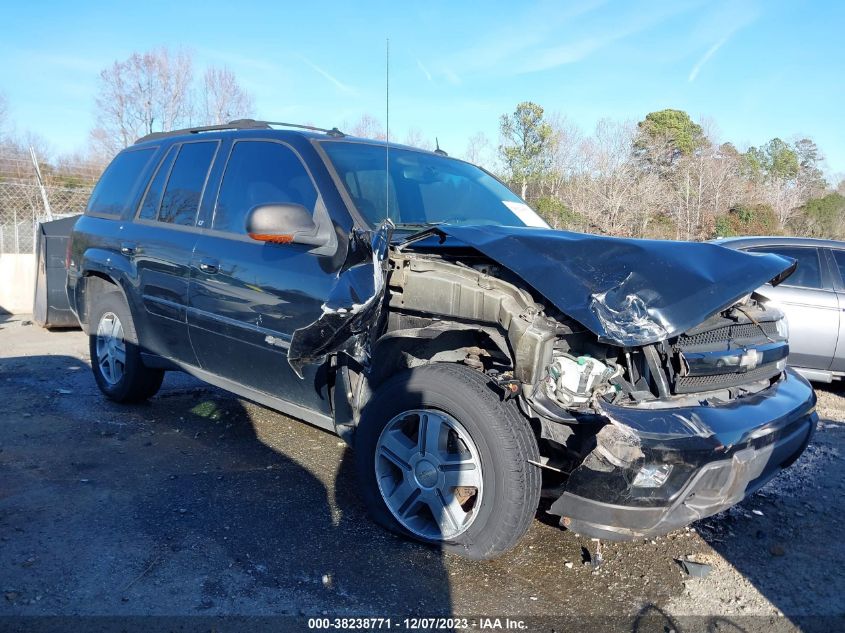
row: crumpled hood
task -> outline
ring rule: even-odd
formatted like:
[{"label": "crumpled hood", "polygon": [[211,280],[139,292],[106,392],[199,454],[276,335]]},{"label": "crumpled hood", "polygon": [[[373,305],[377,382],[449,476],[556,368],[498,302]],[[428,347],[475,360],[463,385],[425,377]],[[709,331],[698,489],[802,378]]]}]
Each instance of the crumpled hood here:
[{"label": "crumpled hood", "polygon": [[778,283],[794,271],[796,264],[790,259],[768,254],[750,254],[707,243],[628,239],[528,227],[438,225],[431,231],[451,237],[470,246],[514,272],[561,311],[594,332],[602,341],[628,347],[648,344],[679,335],[732,304],[767,282]]}]

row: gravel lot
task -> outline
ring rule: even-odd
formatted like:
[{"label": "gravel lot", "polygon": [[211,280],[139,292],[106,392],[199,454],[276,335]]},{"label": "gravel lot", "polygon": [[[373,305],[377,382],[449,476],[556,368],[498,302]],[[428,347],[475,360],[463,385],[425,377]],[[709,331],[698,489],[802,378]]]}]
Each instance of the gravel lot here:
[{"label": "gravel lot", "polygon": [[[604,564],[596,570],[584,563],[583,547],[592,552],[595,545],[538,518],[518,548],[496,562],[472,563],[389,535],[369,521],[356,495],[348,450],[338,438],[179,374],[169,374],[159,395],[147,404],[125,408],[102,399],[88,369],[87,339],[78,331],[48,332],[15,318],[0,316],[0,615],[0,629],[23,630],[44,624],[41,619],[23,620],[19,616],[133,616],[293,615],[304,629],[305,616],[466,616],[477,629],[485,616],[528,618],[529,628],[560,629],[561,623],[592,623],[590,628],[643,631],[776,631],[845,629],[845,553],[842,524],[845,505],[845,390],[819,389],[821,421],[813,444],[799,462],[737,508],[665,537],[643,542],[604,545]],[[711,574],[692,579],[675,560],[686,557],[712,565]]]}]

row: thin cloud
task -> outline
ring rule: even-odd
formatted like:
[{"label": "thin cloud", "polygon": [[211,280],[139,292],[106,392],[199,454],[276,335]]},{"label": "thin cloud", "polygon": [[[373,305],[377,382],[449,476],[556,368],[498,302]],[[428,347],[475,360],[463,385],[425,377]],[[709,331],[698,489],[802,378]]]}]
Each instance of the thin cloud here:
[{"label": "thin cloud", "polygon": [[422,62],[418,59],[415,60],[419,69],[430,83],[432,80],[432,75]]},{"label": "thin cloud", "polygon": [[488,74],[493,68],[498,76],[514,76],[549,70],[581,61],[618,41],[644,31],[678,14],[692,10],[695,5],[687,0],[656,8],[644,2],[635,4],[623,14],[614,14],[610,20],[603,20],[598,27],[590,17],[605,4],[604,0],[588,0],[579,4],[568,5],[562,10],[555,5],[546,4],[517,16],[501,31],[491,34],[450,56],[449,60],[435,69],[446,77],[479,73]]},{"label": "thin cloud", "polygon": [[322,68],[303,56],[300,56],[301,60],[331,83],[339,91],[346,94],[353,95],[357,94],[357,90],[353,87],[341,81],[327,71]]},{"label": "thin cloud", "polygon": [[447,81],[452,85],[456,86],[462,84],[461,79],[459,75],[455,71],[450,68],[444,68],[442,72]]},{"label": "thin cloud", "polygon": [[734,34],[732,32],[725,35],[709,48],[693,67],[688,77],[688,82],[694,82],[701,70],[715,54],[730,38]]},{"label": "thin cloud", "polygon": [[448,59],[444,59],[436,70],[442,73],[450,83],[459,83],[459,76],[465,74],[485,73],[495,68],[498,75],[505,68],[511,68],[519,60],[530,57],[545,43],[558,37],[561,31],[572,28],[574,23],[580,18],[594,12],[605,4],[607,0],[584,0],[563,7],[553,2],[544,2],[512,16],[505,26],[487,32],[483,37],[472,42],[465,49],[450,52]]},{"label": "thin cloud", "polygon": [[694,82],[702,70],[716,54],[737,32],[746,27],[758,19],[761,10],[753,3],[724,3],[703,21],[702,26],[693,33],[693,40],[703,44],[709,41],[715,41],[698,60],[691,69],[687,79],[689,83]]}]

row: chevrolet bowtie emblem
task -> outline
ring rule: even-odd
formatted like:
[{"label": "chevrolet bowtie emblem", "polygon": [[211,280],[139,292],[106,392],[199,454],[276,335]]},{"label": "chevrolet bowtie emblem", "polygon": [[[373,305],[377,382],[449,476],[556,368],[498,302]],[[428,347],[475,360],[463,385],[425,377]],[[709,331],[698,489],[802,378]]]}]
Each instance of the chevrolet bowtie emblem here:
[{"label": "chevrolet bowtie emblem", "polygon": [[756,368],[760,361],[760,353],[755,349],[747,349],[740,357],[739,366],[748,370]]}]

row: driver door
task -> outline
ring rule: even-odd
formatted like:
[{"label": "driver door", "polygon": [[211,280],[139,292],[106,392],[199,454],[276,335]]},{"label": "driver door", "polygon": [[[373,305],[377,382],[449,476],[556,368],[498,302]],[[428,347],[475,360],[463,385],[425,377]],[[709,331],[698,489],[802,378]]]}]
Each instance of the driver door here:
[{"label": "driver door", "polygon": [[246,234],[245,223],[247,212],[259,204],[296,203],[313,212],[321,200],[313,180],[296,152],[287,144],[272,140],[243,139],[233,143],[223,175],[210,229],[199,238],[192,257],[188,318],[190,337],[202,369],[223,378],[292,403],[327,412],[331,409],[324,395],[325,380],[319,367],[307,366],[304,380],[298,378],[286,361],[289,342],[294,331],[318,319],[334,282],[334,275],[325,268],[325,258],[311,253],[312,247],[300,244],[279,244],[255,241]]}]

